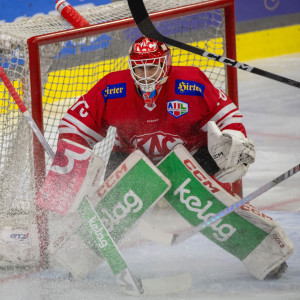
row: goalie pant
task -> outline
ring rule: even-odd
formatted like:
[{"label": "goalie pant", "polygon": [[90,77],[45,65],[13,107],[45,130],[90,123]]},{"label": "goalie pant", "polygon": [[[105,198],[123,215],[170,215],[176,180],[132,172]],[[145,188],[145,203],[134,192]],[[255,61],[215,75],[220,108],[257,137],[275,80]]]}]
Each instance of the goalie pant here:
[{"label": "goalie pant", "polygon": [[[291,256],[294,251],[292,243],[278,223],[268,216],[258,210],[252,205],[246,204],[228,215],[217,221],[201,231],[209,239],[242,261],[247,270],[255,277],[261,280],[265,278],[270,272],[279,266]],[[223,188],[224,184],[219,183],[209,176],[188,151],[182,145],[178,145],[164,160],[159,163],[158,168],[171,182],[172,185],[170,190],[165,196],[166,199],[183,218],[193,226],[197,226],[207,219],[220,211],[224,207],[229,207],[237,201],[237,198],[230,194]]]}]

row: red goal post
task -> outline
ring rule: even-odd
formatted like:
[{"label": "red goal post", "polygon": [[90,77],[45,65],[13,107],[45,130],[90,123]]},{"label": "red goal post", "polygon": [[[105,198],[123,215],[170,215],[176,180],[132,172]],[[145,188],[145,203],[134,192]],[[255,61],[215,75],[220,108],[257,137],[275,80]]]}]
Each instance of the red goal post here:
[{"label": "red goal post", "polygon": [[[124,19],[98,24],[88,27],[47,34],[33,37],[28,40],[29,57],[30,79],[31,84],[32,114],[35,121],[38,125],[40,130],[44,130],[43,119],[42,95],[42,90],[40,66],[42,62],[40,61],[39,48],[42,46],[76,39],[84,37],[88,37],[105,33],[135,27],[135,24],[132,18],[126,18]],[[150,16],[153,22],[159,22],[171,19],[194,15],[198,13],[218,9],[224,9],[225,24],[226,56],[232,59],[236,60],[235,18],[234,7],[234,0],[214,0],[212,1],[206,1],[181,7],[178,7],[159,12],[151,13]],[[229,66],[225,66],[227,75],[227,95],[238,105],[237,70]],[[44,149],[34,137],[34,157],[39,161],[35,164],[36,174],[39,179],[36,183],[38,188],[45,173],[45,167],[41,163],[44,159]]]},{"label": "red goal post", "polygon": [[[120,1],[79,12],[93,25],[75,30],[59,16],[44,16],[10,24],[0,24],[0,63],[30,111],[35,122],[55,152],[56,147],[59,122],[66,111],[81,95],[85,93],[105,75],[110,72],[127,68],[127,63],[129,46],[141,35],[132,18],[126,1]],[[42,183],[51,163],[39,142],[25,124],[23,117],[13,105],[9,95],[5,91],[0,84],[0,95],[3,100],[0,107],[4,120],[0,119],[0,129],[5,128],[0,134],[0,146],[3,154],[0,163],[0,192],[5,190],[0,201],[1,213],[0,232],[10,219],[12,210],[16,219],[10,228],[29,228],[29,222],[43,224],[42,220],[36,221],[35,195]],[[155,0],[145,0],[144,2],[154,24],[162,34],[192,45],[235,60],[236,54],[234,0],[171,0],[167,1]],[[235,68],[226,66],[218,62],[171,47],[174,65],[193,65],[201,68],[216,87],[223,89],[238,106],[237,72]],[[109,157],[114,138],[114,128],[110,129],[108,137],[95,148],[95,152],[105,160]],[[38,229],[45,239],[39,245],[42,250],[47,246],[47,228]],[[239,193],[242,185],[238,182],[233,189]],[[20,173],[29,178],[21,184]],[[55,216],[51,215],[54,221],[50,221],[50,227],[55,223]],[[12,125],[7,127],[7,117]],[[34,218],[30,221],[28,215]]]}]

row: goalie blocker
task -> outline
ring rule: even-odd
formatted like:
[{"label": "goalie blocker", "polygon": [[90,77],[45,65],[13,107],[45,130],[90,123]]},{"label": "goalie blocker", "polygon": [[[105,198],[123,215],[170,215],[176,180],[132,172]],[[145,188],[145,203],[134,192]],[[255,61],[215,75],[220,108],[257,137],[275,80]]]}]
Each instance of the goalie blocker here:
[{"label": "goalie blocker", "polygon": [[69,140],[62,139],[58,142],[56,154],[55,155],[51,167],[43,184],[37,196],[36,201],[39,206],[52,211],[60,215],[67,215],[75,211],[83,198],[86,194],[91,195],[95,192],[98,187],[101,176],[105,167],[105,163],[100,157],[93,155],[92,150]]},{"label": "goalie blocker", "polygon": [[[239,259],[250,273],[258,279],[269,279],[273,274],[276,279],[276,271],[280,272],[284,272],[286,267],[285,261],[295,252],[292,243],[278,223],[251,205],[247,204],[221,219],[201,231],[206,237]],[[236,198],[227,192],[202,169],[191,155],[182,145],[178,145],[165,159],[159,163],[158,168],[171,182],[171,188],[165,196],[166,199],[177,212],[189,223],[193,226],[197,226],[224,209],[236,202]]]}]

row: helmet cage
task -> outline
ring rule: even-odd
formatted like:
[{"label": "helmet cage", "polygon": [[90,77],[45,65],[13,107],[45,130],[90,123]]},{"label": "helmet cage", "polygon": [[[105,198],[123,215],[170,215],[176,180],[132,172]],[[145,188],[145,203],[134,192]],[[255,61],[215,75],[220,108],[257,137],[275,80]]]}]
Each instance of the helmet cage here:
[{"label": "helmet cage", "polygon": [[[136,83],[140,88],[144,92],[151,92],[155,90],[158,86],[161,80],[167,75],[168,71],[168,66],[167,55],[162,56],[154,58],[142,59],[129,59],[128,62],[130,68],[131,74]],[[151,73],[149,76],[147,69],[149,68],[156,68]],[[143,72],[138,72],[138,75],[136,71],[137,68],[143,68]]]}]

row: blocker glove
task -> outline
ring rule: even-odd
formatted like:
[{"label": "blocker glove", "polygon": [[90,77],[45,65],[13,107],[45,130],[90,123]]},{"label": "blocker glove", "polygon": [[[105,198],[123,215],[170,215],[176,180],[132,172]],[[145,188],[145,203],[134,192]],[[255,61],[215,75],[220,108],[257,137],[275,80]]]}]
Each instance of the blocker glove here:
[{"label": "blocker glove", "polygon": [[227,182],[232,183],[239,179],[247,173],[250,164],[252,164],[255,160],[255,151],[253,142],[249,139],[244,136],[242,132],[235,130],[225,130],[221,132],[220,130],[214,122],[210,121],[208,124],[208,150],[210,154],[213,158],[220,169],[214,176],[219,181],[224,183]]}]

